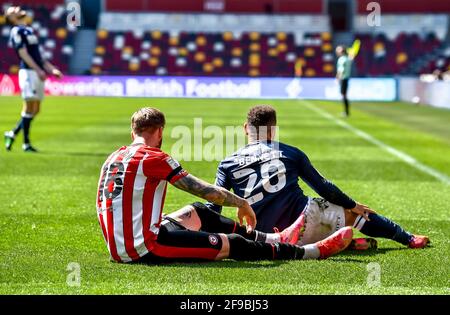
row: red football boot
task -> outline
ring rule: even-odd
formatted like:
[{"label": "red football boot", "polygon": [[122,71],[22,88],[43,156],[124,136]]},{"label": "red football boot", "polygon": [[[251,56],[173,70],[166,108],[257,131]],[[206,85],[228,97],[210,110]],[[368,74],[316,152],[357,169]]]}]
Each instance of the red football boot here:
[{"label": "red football boot", "polygon": [[408,246],[410,248],[414,249],[421,248],[425,248],[430,242],[429,237],[421,235],[413,235],[413,237]]},{"label": "red football boot", "polygon": [[348,247],[352,240],[353,235],[353,231],[351,227],[344,227],[334,233],[330,236],[323,240],[316,243],[319,249],[320,253],[320,259],[325,259],[338,253],[342,251]]},{"label": "red football boot", "polygon": [[301,214],[293,224],[292,224],[281,232],[278,232],[277,229],[273,229],[280,234],[280,242],[283,243],[296,244],[303,233],[304,231],[305,218],[304,214]]}]

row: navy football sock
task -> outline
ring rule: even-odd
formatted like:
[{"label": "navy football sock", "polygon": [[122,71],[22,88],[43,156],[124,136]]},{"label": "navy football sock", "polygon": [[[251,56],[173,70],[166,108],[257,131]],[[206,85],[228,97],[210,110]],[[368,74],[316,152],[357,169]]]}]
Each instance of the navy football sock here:
[{"label": "navy football sock", "polygon": [[363,217],[359,215],[355,220],[354,227],[360,231],[364,234],[368,236],[375,237],[379,237],[391,239],[404,245],[408,245],[413,237],[410,233],[406,231],[399,225],[387,218],[380,215],[374,213],[370,213],[369,216],[370,221],[366,221]]},{"label": "navy football sock", "polygon": [[345,112],[348,117],[350,114],[350,107],[349,102],[347,98],[348,97],[344,97]]},{"label": "navy football sock", "polygon": [[29,138],[29,134],[31,122],[33,118],[34,117],[23,117],[22,120],[22,124],[24,135],[24,142],[25,144],[29,144],[30,142]]},{"label": "navy football sock", "polygon": [[12,131],[13,131],[14,135],[17,135],[19,133],[23,126],[23,119],[21,116],[21,118],[18,122],[16,126]]}]

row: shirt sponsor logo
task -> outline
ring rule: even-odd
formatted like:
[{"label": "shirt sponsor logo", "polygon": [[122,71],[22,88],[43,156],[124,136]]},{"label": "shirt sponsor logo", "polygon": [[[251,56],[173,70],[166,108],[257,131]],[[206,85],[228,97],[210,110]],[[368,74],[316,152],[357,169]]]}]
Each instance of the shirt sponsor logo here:
[{"label": "shirt sponsor logo", "polygon": [[[341,96],[338,84],[331,78],[320,78],[302,79],[301,83],[288,78],[268,78],[254,79],[226,77],[219,78],[189,77],[166,77],[162,78],[150,77],[101,76],[70,76],[60,80],[50,79],[46,80],[45,90],[48,95],[60,95],[142,97],[207,97],[226,98],[232,96],[238,98],[291,98],[295,96],[306,99],[317,99],[340,100]],[[395,79],[377,78],[379,79],[352,78],[349,89],[349,98],[356,100],[374,100],[384,101],[395,100],[397,95]]]},{"label": "shirt sponsor logo", "polygon": [[176,169],[176,168],[180,167],[180,166],[179,162],[172,158],[168,158],[167,161],[167,162],[172,169]]}]

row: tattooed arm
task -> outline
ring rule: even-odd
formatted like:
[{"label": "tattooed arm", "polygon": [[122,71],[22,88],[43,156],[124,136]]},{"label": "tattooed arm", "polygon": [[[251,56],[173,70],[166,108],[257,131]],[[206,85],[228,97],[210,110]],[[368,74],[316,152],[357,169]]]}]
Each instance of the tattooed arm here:
[{"label": "tattooed arm", "polygon": [[223,188],[212,185],[190,174],[174,182],[173,185],[178,188],[199,197],[218,205],[229,206],[234,206],[238,208],[238,219],[242,225],[244,217],[248,225],[252,230],[256,225],[256,215],[246,200]]},{"label": "tattooed arm", "polygon": [[178,188],[185,191],[219,205],[241,207],[248,203],[246,200],[238,196],[223,188],[212,185],[190,174],[176,181],[173,185]]}]

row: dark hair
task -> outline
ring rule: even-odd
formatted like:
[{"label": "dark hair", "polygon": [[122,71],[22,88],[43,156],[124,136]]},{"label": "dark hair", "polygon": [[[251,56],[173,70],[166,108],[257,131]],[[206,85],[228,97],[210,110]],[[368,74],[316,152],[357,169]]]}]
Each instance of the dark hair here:
[{"label": "dark hair", "polygon": [[275,109],[271,106],[267,105],[259,105],[252,107],[249,111],[247,115],[247,123],[252,126],[257,127],[265,126],[270,127],[275,126],[277,122],[276,117],[276,113]]},{"label": "dark hair", "polygon": [[156,129],[165,126],[165,118],[163,113],[157,109],[149,107],[145,107],[140,109],[133,114],[131,118],[131,125],[132,129],[135,134],[139,135],[143,132],[149,129]]}]

